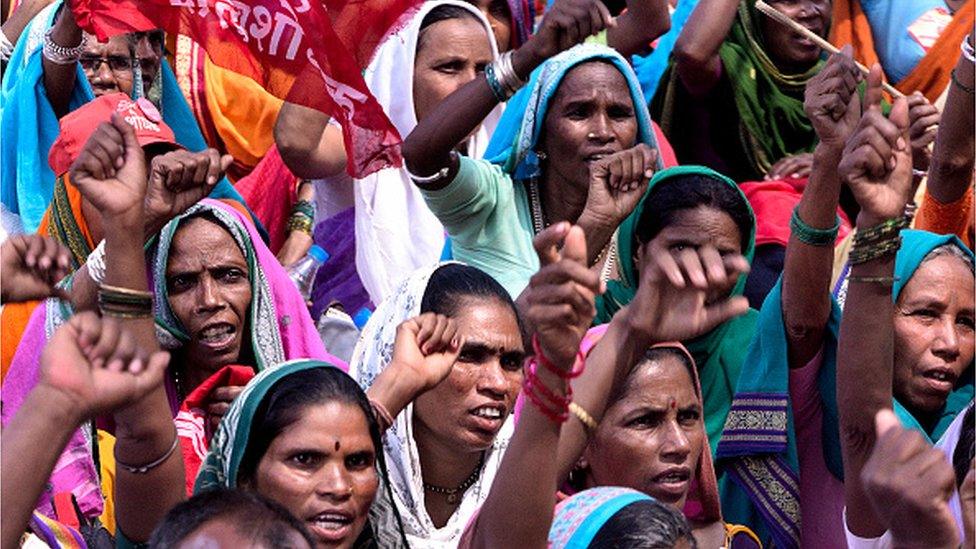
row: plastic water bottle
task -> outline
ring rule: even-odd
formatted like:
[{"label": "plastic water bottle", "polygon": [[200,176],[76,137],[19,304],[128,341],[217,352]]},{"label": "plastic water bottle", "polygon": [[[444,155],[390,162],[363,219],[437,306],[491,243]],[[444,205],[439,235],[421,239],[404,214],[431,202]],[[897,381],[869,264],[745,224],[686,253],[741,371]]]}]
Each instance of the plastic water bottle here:
[{"label": "plastic water bottle", "polygon": [[291,266],[287,271],[289,276],[296,286],[305,302],[307,303],[311,301],[311,293],[313,284],[317,273],[322,264],[329,259],[329,255],[324,249],[317,245],[312,245],[306,256]]}]

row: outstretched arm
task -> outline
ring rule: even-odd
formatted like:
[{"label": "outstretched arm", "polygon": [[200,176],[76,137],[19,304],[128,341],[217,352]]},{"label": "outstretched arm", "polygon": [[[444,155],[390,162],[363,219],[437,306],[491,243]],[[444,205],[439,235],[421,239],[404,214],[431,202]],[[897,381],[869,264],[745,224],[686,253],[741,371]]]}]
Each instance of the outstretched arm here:
[{"label": "outstretched arm", "polygon": [[556,451],[559,443],[561,422],[559,412],[566,414],[566,409],[544,395],[547,390],[559,398],[567,398],[568,374],[574,366],[579,345],[595,314],[594,298],[601,290],[599,278],[587,268],[586,241],[582,229],[564,222],[550,227],[538,235],[534,242],[542,267],[531,281],[527,315],[531,320],[543,356],[536,356],[531,370],[526,372],[525,392],[527,399],[514,434],[488,497],[482,507],[473,531],[471,547],[518,547],[545,548],[553,514],[557,484]]},{"label": "outstretched arm", "polygon": [[[961,55],[954,70],[956,82],[950,82],[948,94],[937,134],[930,164],[927,192],[940,203],[948,204],[958,200],[971,188],[975,155],[974,146],[974,99],[972,91],[976,85],[974,74],[974,64]],[[973,43],[973,32],[966,37],[971,48]],[[962,86],[968,87],[968,93]]]},{"label": "outstretched arm", "polygon": [[312,179],[324,178],[339,174],[345,170],[347,161],[341,127],[329,123],[329,117],[320,111],[285,101],[280,109],[274,130],[274,137],[283,161],[293,174],[301,178]]},{"label": "outstretched arm", "polygon": [[4,489],[2,493],[2,548],[7,549],[15,547],[27,526],[36,503],[62,451],[73,433],[82,422],[96,416],[136,402],[160,386],[168,360],[168,353],[160,352],[149,355],[137,345],[132,334],[120,328],[114,319],[102,319],[90,312],[74,316],[54,334],[41,356],[41,381],[28,395],[23,405],[2,432],[2,473],[4,477]]},{"label": "outstretched arm", "polygon": [[721,75],[722,65],[719,55],[719,48],[726,38],[734,22],[739,3],[739,0],[701,0],[694,9],[675,43],[674,50],[675,68],[685,87],[697,95],[704,95],[717,84]]},{"label": "outstretched arm", "polygon": [[[844,145],[860,119],[860,101],[856,89],[861,76],[850,55],[850,47],[846,46],[842,53],[831,56],[823,70],[808,83],[805,96],[805,110],[821,140],[814,152],[813,169],[795,213],[801,223],[816,230],[825,231],[835,226],[842,183],[837,171]],[[831,310],[830,285],[833,262],[834,240],[815,241],[794,230],[788,243],[782,281],[782,313],[787,336],[790,368],[801,368],[816,355],[822,344],[824,331]],[[875,89],[879,84],[879,71],[872,75]]]},{"label": "outstretched arm", "polygon": [[667,0],[628,0],[626,11],[616,18],[616,25],[608,29],[607,38],[609,46],[615,49],[626,58],[636,54],[643,54],[649,52],[651,42],[670,30],[671,23]]},{"label": "outstretched arm", "polygon": [[[76,82],[77,72],[77,63],[57,64],[42,54],[42,60],[44,76],[43,82],[47,96],[55,113],[59,118],[67,114],[69,101]],[[60,8],[51,31],[51,38],[57,45],[67,48],[77,47],[83,40],[83,32],[77,24],[70,6],[66,3]]]},{"label": "outstretched arm", "polygon": [[[892,288],[896,249],[886,250],[883,245],[897,242],[897,232],[887,232],[873,240],[855,241],[850,260],[852,265],[847,300],[840,330],[837,360],[837,395],[845,479],[858,479],[876,441],[875,416],[880,410],[891,407],[894,357]],[[888,120],[881,114],[879,93],[873,79],[866,98],[866,110],[856,131],[847,144],[839,170],[861,207],[857,225],[863,231],[901,217],[912,193],[912,157],[909,142],[908,104],[904,98],[896,100]],[[853,534],[863,537],[879,537],[886,529],[873,511],[861,483],[853,481],[844,483],[848,527]],[[877,64],[872,70],[872,78],[878,69]]]}]

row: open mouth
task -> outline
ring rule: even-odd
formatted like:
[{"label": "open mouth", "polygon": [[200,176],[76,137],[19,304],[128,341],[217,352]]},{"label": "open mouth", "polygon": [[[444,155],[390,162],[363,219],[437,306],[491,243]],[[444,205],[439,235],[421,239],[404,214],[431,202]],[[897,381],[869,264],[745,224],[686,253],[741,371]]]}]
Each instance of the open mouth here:
[{"label": "open mouth", "polygon": [[668,496],[674,499],[679,499],[686,494],[690,484],[691,476],[691,471],[686,467],[674,467],[652,478],[652,482],[655,487],[655,491]]},{"label": "open mouth", "polygon": [[498,405],[483,405],[469,411],[469,414],[475,418],[474,423],[477,430],[486,432],[495,433],[500,429],[504,420],[506,413],[504,406]]},{"label": "open mouth", "polygon": [[947,368],[936,367],[928,370],[922,373],[922,376],[925,380],[928,387],[938,393],[947,394],[951,392],[954,386],[957,377],[953,371]]},{"label": "open mouth", "polygon": [[235,340],[237,329],[234,325],[227,323],[216,323],[207,326],[198,332],[198,341],[203,345],[211,348],[215,350],[223,350],[230,346]]},{"label": "open mouth", "polygon": [[353,521],[352,516],[347,513],[330,511],[318,514],[305,521],[316,536],[316,537],[330,541],[339,541],[343,539],[350,533]]}]

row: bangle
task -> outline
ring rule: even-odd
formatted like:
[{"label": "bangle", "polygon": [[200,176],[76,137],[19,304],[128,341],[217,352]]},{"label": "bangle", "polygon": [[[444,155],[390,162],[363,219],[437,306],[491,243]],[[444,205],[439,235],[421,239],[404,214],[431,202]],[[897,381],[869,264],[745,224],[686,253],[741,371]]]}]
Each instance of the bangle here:
[{"label": "bangle", "polygon": [[910,223],[909,211],[906,207],[906,214],[898,217],[889,219],[880,224],[873,227],[858,230],[854,237],[853,242],[854,246],[877,243],[891,239],[899,234],[901,230],[908,227]]},{"label": "bangle", "polygon": [[563,379],[570,379],[578,377],[582,374],[585,364],[585,357],[580,350],[577,350],[577,354],[575,362],[572,368],[568,371],[559,368],[552,364],[545,356],[538,341],[537,335],[533,333],[532,343],[536,359],[545,368],[557,376]]},{"label": "bangle", "polygon": [[509,97],[499,80],[494,63],[491,63],[486,66],[484,70],[485,77],[488,85],[497,102],[504,103]]},{"label": "bangle", "polygon": [[0,29],[0,60],[4,61],[8,61],[12,55],[14,47],[13,45],[2,31]]},{"label": "bangle", "polygon": [[884,241],[865,244],[861,244],[855,243],[850,251],[848,261],[852,265],[856,265],[897,253],[901,245],[901,236],[899,235]]},{"label": "bangle", "polygon": [[293,215],[297,213],[303,214],[313,220],[315,216],[315,204],[308,200],[298,200],[293,206],[291,210],[291,214]]},{"label": "bangle", "polygon": [[372,408],[378,424],[381,433],[390,428],[395,420],[383,404],[373,399],[369,399],[369,402]]},{"label": "bangle", "polygon": [[496,71],[502,86],[508,92],[508,96],[514,95],[526,82],[518,76],[514,68],[512,61],[513,52],[510,50],[500,54],[495,64],[497,64]]},{"label": "bangle", "polygon": [[[571,387],[567,386],[567,396],[562,398],[555,395],[538,380],[535,371],[536,362],[532,356],[526,359],[525,368],[526,374],[523,381],[523,392],[536,407],[543,414],[556,424],[560,424],[568,420],[568,407],[571,397]],[[556,397],[550,400],[551,404],[544,401],[537,391],[544,391],[544,394]]]},{"label": "bangle", "polygon": [[971,95],[976,95],[976,90],[961,83],[958,79],[955,68],[953,68],[950,74],[952,83],[968,94]]},{"label": "bangle", "polygon": [[77,46],[69,48],[56,44],[52,37],[54,26],[44,34],[43,45],[43,56],[53,63],[61,65],[69,65],[78,61],[85,49],[88,40],[83,32],[81,41]]},{"label": "bangle", "polygon": [[91,279],[96,285],[101,286],[104,281],[106,268],[105,261],[105,242],[104,238],[87,258],[86,263],[88,267],[88,274]]},{"label": "bangle", "polygon": [[901,279],[900,277],[894,276],[860,276],[852,275],[847,277],[850,282],[873,283],[877,283],[890,286]]},{"label": "bangle", "polygon": [[969,44],[971,34],[965,37],[962,41],[960,45],[960,49],[963,55],[967,60],[971,62],[976,63],[976,51],[974,51],[974,46]]},{"label": "bangle", "polygon": [[835,214],[836,220],[834,226],[829,229],[819,229],[806,224],[800,217],[798,212],[799,204],[794,209],[790,221],[790,226],[792,233],[796,236],[799,241],[812,246],[821,247],[831,246],[835,243],[841,222],[840,217]]},{"label": "bangle", "polygon": [[179,445],[180,436],[176,435],[170,448],[159,458],[147,464],[139,466],[128,465],[122,462],[116,457],[116,465],[130,473],[135,474],[145,474],[165,462],[175,451]]},{"label": "bangle", "polygon": [[103,315],[127,319],[148,318],[152,316],[152,296],[150,292],[135,290],[101,284],[98,293],[98,307]]},{"label": "bangle", "polygon": [[569,412],[573,414],[584,426],[588,432],[594,431],[598,428],[598,424],[592,416],[584,409],[575,402],[570,402],[568,408]]},{"label": "bangle", "polygon": [[452,166],[456,161],[458,157],[458,153],[453,150],[449,153],[451,160],[448,165],[442,168],[430,176],[421,176],[414,174],[408,170],[404,164],[404,169],[407,174],[414,182],[422,185],[429,184],[439,181],[447,177],[450,172]]},{"label": "bangle", "polygon": [[302,214],[293,214],[289,219],[286,228],[287,232],[302,232],[310,235],[313,233],[312,226],[313,224],[311,219]]}]

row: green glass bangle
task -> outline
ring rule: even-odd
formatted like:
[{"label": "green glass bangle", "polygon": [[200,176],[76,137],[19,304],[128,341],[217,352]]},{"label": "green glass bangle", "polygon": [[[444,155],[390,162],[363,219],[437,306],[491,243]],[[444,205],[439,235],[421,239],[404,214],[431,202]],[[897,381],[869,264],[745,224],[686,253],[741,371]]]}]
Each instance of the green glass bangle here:
[{"label": "green glass bangle", "polygon": [[486,80],[494,96],[499,103],[504,103],[509,97],[499,81],[498,76],[496,73],[494,63],[487,65],[484,70]]},{"label": "green glass bangle", "polygon": [[800,217],[798,211],[799,206],[794,208],[790,221],[790,227],[793,234],[802,242],[811,246],[824,247],[833,246],[835,242],[840,226],[841,220],[837,215],[834,226],[829,229],[820,229],[812,227],[805,223]]}]

